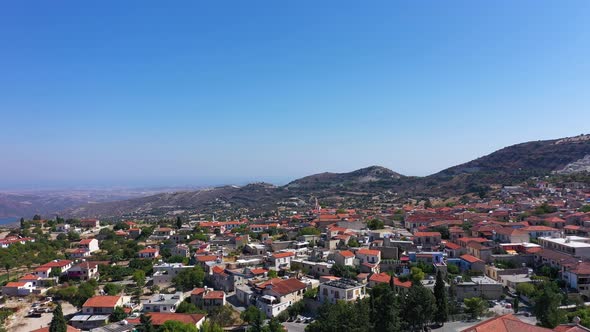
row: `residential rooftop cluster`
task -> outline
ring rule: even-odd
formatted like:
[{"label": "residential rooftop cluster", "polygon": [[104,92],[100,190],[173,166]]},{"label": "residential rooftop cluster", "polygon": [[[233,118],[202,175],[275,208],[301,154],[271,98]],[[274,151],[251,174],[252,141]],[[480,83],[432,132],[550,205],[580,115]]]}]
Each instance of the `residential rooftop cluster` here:
[{"label": "residential rooftop cluster", "polygon": [[[327,303],[354,302],[371,296],[372,288],[389,284],[396,297],[404,298],[415,285],[434,291],[436,277],[441,276],[449,296],[449,311],[458,318],[470,314],[469,302],[474,298],[485,300],[495,318],[477,323],[464,331],[548,331],[520,318],[535,319],[535,286],[545,282],[553,282],[567,297],[563,304],[588,302],[590,297],[590,190],[584,185],[557,185],[539,180],[525,185],[501,188],[486,198],[463,198],[452,201],[438,201],[434,198],[411,200],[399,205],[383,204],[376,200],[374,206],[322,206],[318,203],[307,209],[280,209],[262,216],[234,216],[205,218],[194,211],[181,211],[157,220],[136,218],[132,220],[66,219],[61,218],[22,220],[20,229],[6,231],[0,241],[1,259],[7,273],[1,290],[6,302],[22,297],[31,303],[28,316],[49,315],[57,302],[70,303],[73,307],[68,324],[71,330],[98,331],[131,331],[145,323],[147,316],[156,328],[171,320],[199,328],[207,322],[236,330],[252,323],[243,312],[258,310],[267,320],[310,322],[320,305]],[[556,331],[573,331],[566,326],[586,329],[577,321],[567,320],[552,326]],[[4,323],[9,326],[19,323],[15,315]],[[52,300],[41,306],[36,304],[48,298]]]}]

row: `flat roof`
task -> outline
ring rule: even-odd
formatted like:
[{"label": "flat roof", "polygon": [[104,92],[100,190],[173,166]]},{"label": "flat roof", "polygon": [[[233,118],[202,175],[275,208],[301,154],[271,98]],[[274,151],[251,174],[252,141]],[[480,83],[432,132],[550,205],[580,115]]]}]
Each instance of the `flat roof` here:
[{"label": "flat roof", "polygon": [[556,238],[544,237],[538,238],[545,241],[562,245],[567,247],[580,248],[590,248],[590,243],[584,242],[581,241],[590,241],[590,238],[581,237],[575,236],[569,236],[565,238]]}]

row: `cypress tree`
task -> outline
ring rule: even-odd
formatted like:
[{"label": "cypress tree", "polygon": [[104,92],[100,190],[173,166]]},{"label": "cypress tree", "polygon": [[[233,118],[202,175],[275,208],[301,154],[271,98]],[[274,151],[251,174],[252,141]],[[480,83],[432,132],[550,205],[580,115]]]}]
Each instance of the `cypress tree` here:
[{"label": "cypress tree", "polygon": [[436,301],[436,311],[434,315],[434,321],[442,325],[448,320],[448,306],[447,308],[448,299],[444,281],[440,269],[437,273],[436,282],[434,288],[434,294]]},{"label": "cypress tree", "polygon": [[50,324],[49,328],[49,332],[66,332],[67,330],[67,325],[63,312],[62,308],[61,303],[58,302],[57,306],[55,309],[53,313],[53,317]]}]

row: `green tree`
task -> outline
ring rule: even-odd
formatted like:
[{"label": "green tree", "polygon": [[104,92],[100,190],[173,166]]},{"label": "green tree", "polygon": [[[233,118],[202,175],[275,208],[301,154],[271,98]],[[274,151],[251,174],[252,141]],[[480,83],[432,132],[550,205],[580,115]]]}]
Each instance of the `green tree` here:
[{"label": "green tree", "polygon": [[191,269],[185,269],[179,273],[176,277],[173,278],[173,283],[178,290],[182,291],[186,291],[194,289],[195,287],[199,287],[203,285],[204,277],[205,279],[205,274],[203,270],[200,266],[196,266]]},{"label": "green tree", "polygon": [[210,323],[209,321],[205,321],[202,325],[199,330],[199,332],[224,332],[223,328],[220,326],[214,323]]},{"label": "green tree", "polygon": [[146,276],[144,271],[142,270],[135,270],[132,277],[134,282],[136,283],[137,287],[142,288],[145,286],[146,280]]},{"label": "green tree", "polygon": [[103,287],[103,291],[108,295],[112,295],[111,296],[117,295],[121,292],[123,287],[119,285],[112,283],[108,283]]},{"label": "green tree", "polygon": [[518,295],[513,299],[513,303],[512,305],[514,312],[514,313],[518,313],[519,309],[519,297]]},{"label": "green tree", "polygon": [[519,283],[516,287],[517,294],[518,293],[525,295],[523,296],[529,297],[533,296],[535,294],[536,290],[535,286],[533,284],[529,283]]},{"label": "green tree", "polygon": [[67,235],[70,242],[80,241],[80,236],[77,232],[71,231],[69,231]]},{"label": "green tree", "polygon": [[278,319],[276,317],[272,317],[264,330],[268,332],[281,332],[285,331],[285,330]]},{"label": "green tree", "polygon": [[371,327],[371,331],[378,332],[384,331],[385,332],[395,332],[400,330],[400,326],[399,309],[397,297],[391,285],[390,284],[380,283],[371,290],[371,295],[370,299],[371,303],[370,310],[370,316],[373,323]]},{"label": "green tree", "polygon": [[477,297],[472,297],[474,298],[468,298],[464,299],[464,303],[466,307],[466,312],[470,314],[472,318],[477,318],[483,315],[487,310],[487,306],[486,302],[482,299]]},{"label": "green tree", "polygon": [[355,237],[351,237],[349,240],[347,245],[352,248],[356,247],[360,247],[360,243],[358,241]]},{"label": "green tree", "polygon": [[176,221],[176,227],[177,229],[181,229],[182,228],[182,224],[183,224],[182,220],[180,216],[177,216]]},{"label": "green tree", "polygon": [[420,281],[424,279],[425,274],[420,267],[412,267],[411,270],[411,279],[413,283],[420,283]]},{"label": "green tree", "polygon": [[127,316],[127,315],[123,308],[119,306],[116,306],[112,314],[110,316],[110,321],[113,322],[117,322],[122,320],[126,318]]},{"label": "green tree", "polygon": [[261,311],[256,307],[251,305],[246,310],[242,312],[240,316],[242,320],[248,323],[251,323],[260,318],[262,320],[266,319],[265,318],[264,313]]},{"label": "green tree", "polygon": [[383,229],[384,227],[384,222],[380,220],[375,218],[367,222],[367,227],[372,230]]},{"label": "green tree", "polygon": [[326,303],[319,308],[316,320],[307,326],[305,332],[337,332],[341,331],[362,332],[368,331],[371,324],[370,319],[370,312],[369,305],[367,300],[358,300],[354,303],[350,303],[343,301],[339,301],[333,304]]},{"label": "green tree", "polygon": [[152,323],[151,318],[150,316],[141,313],[140,318],[140,324],[136,327],[139,332],[156,332],[156,330]]},{"label": "green tree", "polygon": [[178,313],[186,313],[188,314],[199,313],[200,311],[195,305],[191,303],[186,301],[182,301],[177,307],[175,312]]},{"label": "green tree", "polygon": [[430,290],[426,288],[419,282],[413,282],[403,303],[403,309],[402,311],[405,325],[407,330],[420,330],[432,320],[436,308],[434,295]]},{"label": "green tree", "polygon": [[545,282],[541,287],[541,288],[534,297],[534,301],[533,312],[537,318],[538,321],[541,326],[549,328],[553,328],[566,320],[565,314],[563,310],[559,309],[562,300],[562,296],[556,284],[552,282]]},{"label": "green tree", "polygon": [[50,323],[49,330],[49,332],[67,332],[67,323],[65,317],[64,318],[62,307],[60,302],[58,302],[56,308],[55,308],[53,313],[53,317]]},{"label": "green tree", "polygon": [[278,274],[276,270],[269,270],[267,274],[268,278],[277,278],[278,276]]},{"label": "green tree", "polygon": [[434,287],[434,294],[436,301],[436,310],[434,316],[434,321],[442,325],[448,320],[448,306],[447,308],[448,299],[447,292],[445,287],[445,283],[442,276],[442,272],[439,270],[437,273],[435,286]]},{"label": "green tree", "polygon": [[158,332],[199,332],[194,324],[180,322],[180,321],[169,320],[159,327]]}]

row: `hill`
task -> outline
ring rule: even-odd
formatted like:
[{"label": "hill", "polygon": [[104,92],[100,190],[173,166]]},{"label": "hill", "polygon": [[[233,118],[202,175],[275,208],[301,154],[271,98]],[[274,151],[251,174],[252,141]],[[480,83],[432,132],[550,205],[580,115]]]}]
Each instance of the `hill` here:
[{"label": "hill", "polygon": [[169,193],[134,199],[114,202],[90,204],[66,211],[72,216],[105,216],[152,213],[157,215],[173,210],[196,210],[206,213],[213,213],[221,211],[268,211],[285,204],[305,204],[312,197],[328,200],[339,200],[352,197],[358,202],[376,195],[391,195],[395,197],[437,196],[447,197],[479,192],[488,190],[492,185],[513,185],[534,177],[586,168],[590,152],[590,135],[583,135],[570,138],[522,143],[507,147],[472,161],[452,167],[425,177],[408,177],[379,166],[373,166],[346,173],[321,173],[295,180],[284,186],[276,186],[260,183],[240,187],[234,186],[227,186],[196,191]]}]

